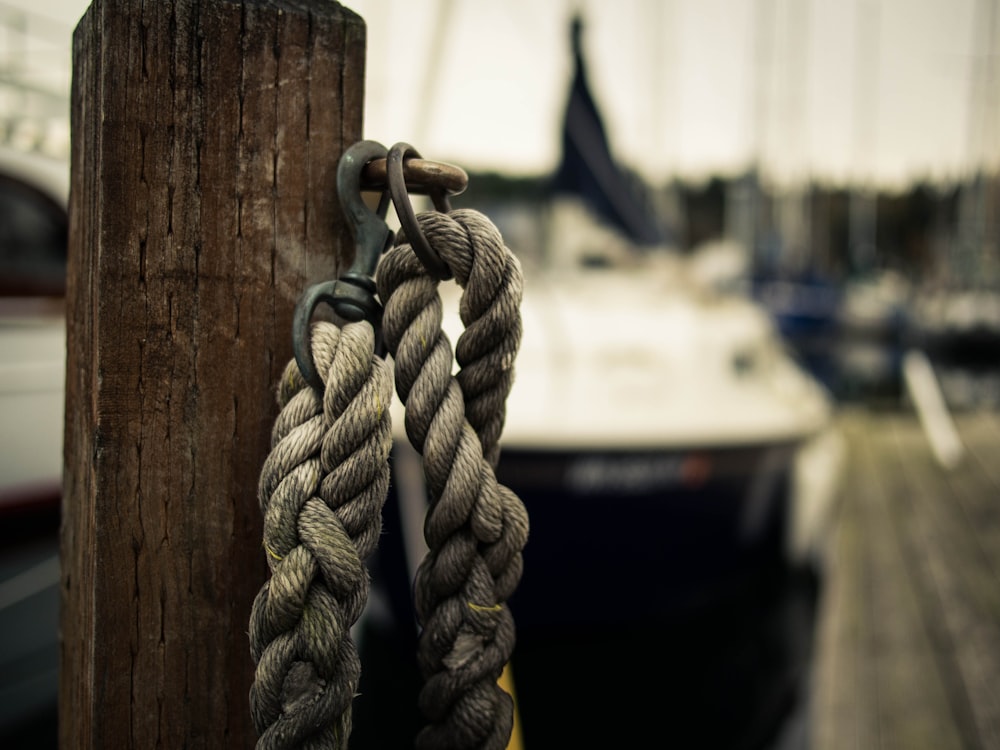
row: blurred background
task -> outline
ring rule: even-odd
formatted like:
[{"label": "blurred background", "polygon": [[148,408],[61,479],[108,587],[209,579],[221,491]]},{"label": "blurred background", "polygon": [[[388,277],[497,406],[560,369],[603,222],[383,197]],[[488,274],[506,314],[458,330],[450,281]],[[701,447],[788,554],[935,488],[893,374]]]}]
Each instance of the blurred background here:
[{"label": "blurred background", "polygon": [[[563,159],[564,125],[575,73],[569,27],[576,14],[586,23],[581,42],[589,92],[604,131],[594,147],[606,149],[651,226],[617,226],[631,239],[688,252],[709,241],[726,240],[739,252],[739,278],[769,307],[816,372],[840,395],[892,387],[892,362],[858,340],[831,351],[829,323],[904,333],[937,338],[943,329],[986,329],[998,324],[997,279],[997,175],[1000,168],[998,14],[994,0],[858,0],[854,2],[627,0],[612,7],[597,2],[505,3],[496,7],[463,0],[362,0],[348,5],[368,22],[365,135],[388,144],[404,139],[432,158],[453,162],[476,174],[464,204],[507,203],[512,244],[530,256],[540,256],[539,196],[551,194]],[[4,0],[0,5],[3,39],[0,55],[0,108],[4,143],[64,158],[69,148],[67,108],[71,30],[88,5],[84,0]],[[956,399],[994,398],[995,385],[952,373],[945,378]]]},{"label": "blurred background", "polygon": [[[668,691],[700,727],[721,726],[704,747],[792,750],[809,748],[814,641],[832,523],[845,474],[845,446],[838,419],[845,410],[885,413],[993,413],[1000,405],[1000,8],[998,0],[648,0],[590,1],[356,0],[342,3],[366,20],[368,39],[364,136],[384,143],[411,142],[428,159],[454,163],[470,173],[469,187],[452,205],[481,209],[495,222],[526,270],[526,342],[510,412],[501,475],[525,500],[539,531],[526,570],[558,569],[557,556],[595,556],[604,539],[568,550],[557,522],[547,523],[544,497],[565,496],[568,503],[649,503],[651,498],[678,498],[661,521],[689,537],[645,540],[675,552],[622,563],[685,570],[685,584],[658,574],[661,609],[636,611],[634,623],[580,625],[571,651],[557,649],[543,594],[528,585],[513,608],[524,628],[517,662],[526,717],[570,672],[574,653],[632,642],[631,672],[618,663],[591,664],[586,680],[640,684],[648,643],[668,637],[691,647],[656,656],[689,690]],[[0,517],[7,550],[0,563],[0,716],[0,745],[54,747],[58,523],[63,332],[54,303],[64,292],[72,31],[89,5],[85,0],[0,0],[0,334],[0,399],[10,415],[39,413],[24,397],[43,399],[52,415],[26,459],[16,458],[10,433],[0,476]],[[379,654],[411,645],[407,587],[392,583],[412,549],[404,510],[389,522],[387,550],[373,565],[382,614],[363,636]],[[589,404],[609,405],[600,428],[540,409],[535,388],[548,387],[554,352],[601,381],[564,386]],[[355,746],[389,746],[400,738],[381,736],[362,702]],[[596,289],[614,299],[622,328],[589,318]],[[643,415],[626,415],[615,399],[642,390],[654,381]],[[732,639],[720,622],[744,622],[742,639]],[[371,675],[407,673],[372,659]],[[697,509],[705,495],[717,503],[710,519]],[[621,597],[642,598],[641,585]]]}]

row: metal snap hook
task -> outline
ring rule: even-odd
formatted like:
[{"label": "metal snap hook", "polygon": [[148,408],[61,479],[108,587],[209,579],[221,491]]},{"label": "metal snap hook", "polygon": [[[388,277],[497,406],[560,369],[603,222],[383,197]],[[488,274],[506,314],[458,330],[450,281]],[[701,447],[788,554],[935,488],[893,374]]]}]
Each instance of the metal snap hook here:
[{"label": "metal snap hook", "polygon": [[339,161],[337,176],[337,189],[341,206],[355,240],[356,253],[352,266],[341,278],[353,276],[373,277],[379,258],[392,243],[393,233],[384,220],[388,206],[388,196],[383,192],[378,208],[375,212],[362,199],[362,173],[368,163],[387,156],[387,149],[380,143],[373,141],[361,141],[348,148]]},{"label": "metal snap hook", "polygon": [[393,233],[385,221],[389,198],[388,192],[383,192],[377,209],[373,211],[362,199],[361,179],[362,171],[369,162],[387,157],[386,147],[374,141],[360,141],[347,149],[340,159],[337,172],[337,189],[341,206],[355,241],[355,255],[351,267],[335,281],[326,281],[311,286],[300,298],[293,316],[293,351],[296,362],[306,382],[320,392],[324,389],[323,381],[316,369],[311,353],[310,322],[317,307],[323,303],[330,305],[339,317],[351,322],[366,320],[372,324],[378,338],[382,309],[376,298],[376,286],[373,278],[380,256],[392,244]]}]

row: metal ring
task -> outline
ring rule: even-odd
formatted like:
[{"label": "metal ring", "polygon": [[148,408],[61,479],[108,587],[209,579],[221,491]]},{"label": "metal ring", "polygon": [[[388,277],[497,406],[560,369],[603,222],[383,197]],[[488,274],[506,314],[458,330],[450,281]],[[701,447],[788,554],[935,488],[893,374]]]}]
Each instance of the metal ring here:
[{"label": "metal ring", "polygon": [[[419,226],[409,197],[404,172],[404,161],[409,157],[420,159],[420,155],[411,145],[401,142],[391,148],[386,159],[386,173],[389,191],[401,226],[415,253],[430,274],[440,281],[452,278],[453,274],[447,265],[431,247]],[[451,209],[444,188],[438,188],[429,193],[436,210],[446,213]]]},{"label": "metal ring", "polygon": [[[447,195],[458,195],[466,190],[469,179],[467,173],[458,167],[445,163],[426,160],[416,157],[403,160],[403,171],[408,192],[413,194],[432,195],[443,190]],[[361,186],[363,190],[378,191],[384,190],[388,187],[387,159],[379,158],[366,163],[361,175]]]}]

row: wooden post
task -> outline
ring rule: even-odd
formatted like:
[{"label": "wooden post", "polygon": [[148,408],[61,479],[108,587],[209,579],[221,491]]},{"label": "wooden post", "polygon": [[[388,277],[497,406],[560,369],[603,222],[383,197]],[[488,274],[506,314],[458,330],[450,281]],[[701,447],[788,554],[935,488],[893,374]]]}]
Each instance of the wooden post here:
[{"label": "wooden post", "polygon": [[335,192],[336,163],[345,148],[361,137],[365,34],[363,19],[330,0],[175,0],[95,0],[75,31],[65,462],[62,550],[60,737],[61,748],[251,748],[256,740],[247,701],[253,668],[247,634],[251,602],[266,577],[256,487],[277,408],[273,392],[281,370],[291,356],[291,319],[295,301],[306,285],[335,274],[353,252]]}]

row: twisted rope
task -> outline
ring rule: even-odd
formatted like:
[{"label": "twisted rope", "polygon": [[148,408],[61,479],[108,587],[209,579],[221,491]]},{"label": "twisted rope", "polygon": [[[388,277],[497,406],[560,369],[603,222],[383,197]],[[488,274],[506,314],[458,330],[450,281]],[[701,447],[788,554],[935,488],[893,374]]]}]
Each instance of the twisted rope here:
[{"label": "twisted rope", "polygon": [[257,750],[346,747],[351,725],[351,706],[360,673],[360,662],[349,632],[367,602],[369,579],[363,561],[374,551],[381,528],[381,512],[388,489],[391,436],[389,409],[393,386],[390,368],[374,354],[375,334],[369,323],[348,324],[342,329],[328,323],[316,323],[311,335],[313,358],[326,386],[322,397],[305,383],[293,359],[286,367],[277,396],[281,411],[272,430],[272,449],[261,472],[258,495],[264,518],[263,542],[272,575],[254,600],[250,624],[251,652],[257,667],[250,695],[252,717],[259,735]]},{"label": "twisted rope", "polygon": [[397,392],[405,405],[405,429],[410,442],[421,455],[430,499],[424,533],[430,551],[415,575],[415,603],[421,630],[417,659],[424,681],[418,704],[428,722],[417,737],[417,748],[477,748],[501,750],[509,741],[513,720],[512,699],[496,683],[514,648],[514,621],[506,603],[522,577],[522,550],[529,534],[527,513],[515,493],[497,482],[494,474],[515,356],[520,343],[522,276],[517,258],[505,247],[496,227],[476,211],[458,210],[447,214],[429,213],[418,216],[420,228],[464,289],[459,310],[465,328],[456,345],[455,357],[461,369],[453,378],[451,344],[441,328],[442,305],[435,280],[429,276],[402,233],[379,267],[378,292],[384,303],[383,337],[395,363]]},{"label": "twisted rope", "polygon": [[[420,227],[464,289],[459,311],[465,327],[454,352],[461,371],[452,377],[452,345],[441,329],[442,305],[436,285],[401,234],[379,267],[378,292],[384,301],[383,336],[395,363],[398,392],[406,408],[405,431],[422,457],[430,504],[424,529],[429,552],[416,574],[415,605],[422,632],[417,655],[424,681],[418,704],[428,722],[417,737],[417,749],[502,750],[512,735],[513,701],[497,682],[514,649],[514,622],[506,603],[520,581],[529,518],[516,494],[498,483],[494,474],[521,329],[522,270],[494,226],[478,212],[464,210],[418,216]],[[391,371],[374,353],[374,330],[365,322],[338,327],[319,322],[312,328],[312,354],[325,386],[322,397],[306,384],[293,359],[285,369],[279,392],[280,413],[272,433],[272,448],[260,476],[259,498],[264,518],[264,545],[272,574],[254,601],[250,625],[251,652],[257,666],[250,699],[260,750],[295,748],[346,748],[351,726],[351,705],[361,669],[350,631],[367,601],[369,580],[363,561],[375,550],[389,478]]]}]

